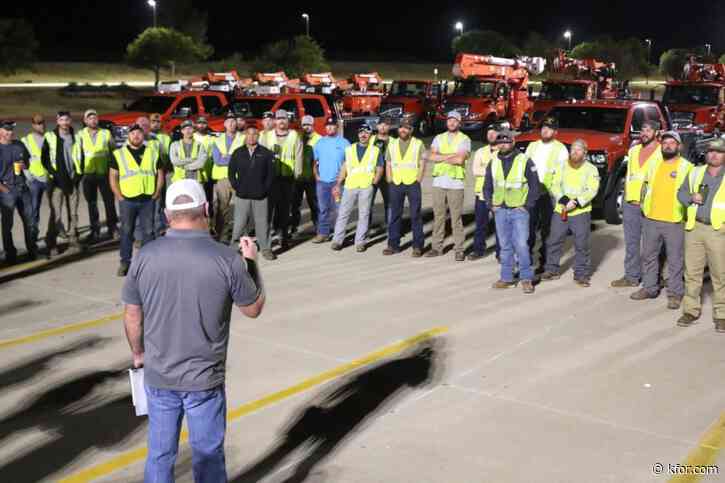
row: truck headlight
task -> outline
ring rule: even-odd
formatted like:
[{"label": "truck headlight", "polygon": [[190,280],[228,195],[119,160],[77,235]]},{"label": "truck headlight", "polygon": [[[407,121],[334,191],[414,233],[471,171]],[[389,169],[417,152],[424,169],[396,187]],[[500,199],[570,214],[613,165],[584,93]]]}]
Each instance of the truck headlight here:
[{"label": "truck headlight", "polygon": [[588,159],[591,163],[597,167],[601,167],[606,166],[608,162],[608,158],[606,152],[594,152],[588,154]]}]

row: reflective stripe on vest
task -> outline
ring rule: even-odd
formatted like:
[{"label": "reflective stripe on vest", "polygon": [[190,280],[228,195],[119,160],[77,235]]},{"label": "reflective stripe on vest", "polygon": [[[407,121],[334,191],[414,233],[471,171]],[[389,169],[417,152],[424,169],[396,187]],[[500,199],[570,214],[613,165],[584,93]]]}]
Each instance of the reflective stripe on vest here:
[{"label": "reflective stripe on vest", "polygon": [[[725,221],[725,181],[720,186],[714,197],[710,214],[710,219],[712,228],[719,231]],[[693,195],[699,191],[699,187],[703,180],[707,166],[703,165],[691,169],[689,178],[690,194]],[[694,229],[696,221],[696,217],[698,205],[694,204],[690,204],[687,209],[687,221],[685,227],[687,231]]]},{"label": "reflective stripe on vest", "polygon": [[284,177],[293,177],[295,168],[297,161],[296,157],[297,153],[296,147],[299,139],[297,131],[289,130],[284,143],[280,146],[280,150],[277,152],[278,139],[275,131],[272,131],[270,135],[271,141],[271,148],[279,157],[279,162],[277,168],[277,175]]},{"label": "reflective stripe on vest", "polygon": [[[77,174],[106,174],[108,171],[108,162],[111,155],[111,151],[109,145],[111,138],[110,131],[103,129],[99,129],[96,134],[95,142],[93,142],[87,127],[78,134],[74,152],[74,162]],[[83,172],[81,172],[81,153],[83,156]]]},{"label": "reflective stripe on vest", "polygon": [[374,144],[369,143],[362,159],[358,159],[357,148],[358,142],[345,149],[345,160],[347,172],[345,183],[345,188],[352,189],[362,189],[369,188],[372,184],[374,180],[376,167],[380,153],[379,149]]},{"label": "reflective stripe on vest", "polygon": [[[446,155],[453,154],[457,154],[460,146],[467,138],[467,136],[459,131],[455,136],[452,144],[449,144],[448,139],[448,133],[439,134],[436,139],[438,139],[439,154]],[[435,177],[440,176],[447,176],[453,179],[465,180],[465,166],[454,166],[447,163],[437,162],[434,166],[432,175]]]},{"label": "reflective stripe on vest", "polygon": [[53,168],[57,170],[57,150],[58,136],[53,132],[49,132],[45,134],[45,141],[49,147],[49,151],[50,163]]},{"label": "reflective stripe on vest", "polygon": [[661,158],[661,148],[659,144],[655,150],[645,162],[643,166],[640,165],[640,156],[643,145],[639,144],[630,149],[628,156],[627,171],[625,182],[625,201],[630,202],[640,202],[642,186],[649,168],[652,163]]},{"label": "reflective stripe on vest", "polygon": [[158,150],[155,143],[147,145],[143,155],[140,167],[126,146],[113,152],[119,168],[119,183],[122,196],[131,198],[143,195],[152,196],[156,189],[156,171],[159,155]]},{"label": "reflective stripe on vest", "polygon": [[507,177],[504,178],[502,162],[497,154],[492,160],[492,175],[494,184],[493,195],[493,202],[494,206],[499,206],[503,204],[510,208],[517,208],[525,205],[528,194],[528,184],[525,175],[525,171],[527,162],[527,158],[525,154],[520,154],[515,157]]},{"label": "reflective stripe on vest", "polygon": [[[479,152],[481,152],[480,161],[482,165],[482,169],[481,172],[485,173],[488,165],[491,161],[493,157],[493,152],[490,145],[488,145],[480,148]],[[483,194],[482,194],[485,178],[485,174],[481,176],[476,176],[474,190],[479,199],[483,200]],[[478,151],[474,158],[474,163],[479,162]]]},{"label": "reflective stripe on vest", "polygon": [[[222,156],[223,157],[230,156],[238,149],[245,145],[246,136],[236,132],[227,155],[227,135],[226,133],[214,140],[214,144],[217,148]],[[219,165],[214,163],[212,167],[211,176],[213,180],[220,180],[228,178],[228,165]]]},{"label": "reflective stripe on vest", "polygon": [[[47,172],[43,166],[41,161],[42,151],[42,145],[38,146],[34,136],[31,132],[23,138],[22,141],[30,153],[30,161],[29,172],[33,175],[40,178],[47,176]],[[44,134],[43,138],[45,138]]]},{"label": "reflective stripe on vest", "polygon": [[394,184],[398,185],[402,184],[407,185],[411,185],[417,182],[419,167],[420,154],[423,147],[423,143],[415,137],[411,137],[405,155],[401,155],[400,146],[400,140],[396,138],[391,138],[388,145],[388,150],[391,160],[391,168]]},{"label": "reflective stripe on vest", "polygon": [[[598,178],[599,174],[595,166],[588,162],[584,162],[579,168],[573,168],[567,162],[561,170],[555,173],[552,179],[552,194],[558,198],[566,196],[572,200],[578,200],[582,195],[588,191],[593,178]],[[590,201],[583,207],[578,207],[573,210],[568,212],[568,216],[574,216],[592,211],[592,205]],[[555,213],[561,213],[563,209],[562,205],[557,203],[554,209]],[[560,193],[557,188],[561,188]]]},{"label": "reflective stripe on vest", "polygon": [[161,147],[161,151],[165,156],[169,156],[170,147],[172,140],[170,136],[164,133],[161,132],[152,134],[159,143]]},{"label": "reflective stripe on vest", "polygon": [[[552,140],[553,145],[545,164],[545,168],[543,173],[538,173],[539,177],[545,188],[549,191],[553,179],[553,175],[557,168],[561,168],[563,167],[559,162],[560,154],[562,149],[566,150],[566,146],[557,140]],[[529,144],[526,150],[526,156],[533,161],[533,159],[538,149],[544,144],[543,141],[539,140]]]},{"label": "reflective stripe on vest", "polygon": [[313,178],[314,172],[313,173],[314,153],[313,148],[319,141],[323,137],[313,131],[303,148],[303,165],[301,179],[309,180]]},{"label": "reflective stripe on vest", "polygon": [[[691,168],[691,163],[686,159],[679,157],[680,162],[677,171],[675,184],[673,210],[671,222],[678,223],[684,219],[685,209],[677,199],[677,194],[680,187],[684,181]],[[653,193],[656,188],[656,174],[659,168],[667,163],[662,159],[658,159],[654,164],[650,165],[647,177],[649,181],[643,185],[645,193],[642,203],[642,210],[645,217],[649,217],[652,211],[653,197]]]},{"label": "reflective stripe on vest", "polygon": [[[204,168],[193,171],[188,171],[180,166],[174,166],[174,170],[172,178],[172,182],[188,178],[195,179],[201,183],[205,182],[207,179],[204,172]],[[196,160],[201,144],[195,138],[192,142],[191,158]],[[179,144],[179,149],[182,156],[186,156],[184,148],[183,140],[179,140],[174,142]]]}]

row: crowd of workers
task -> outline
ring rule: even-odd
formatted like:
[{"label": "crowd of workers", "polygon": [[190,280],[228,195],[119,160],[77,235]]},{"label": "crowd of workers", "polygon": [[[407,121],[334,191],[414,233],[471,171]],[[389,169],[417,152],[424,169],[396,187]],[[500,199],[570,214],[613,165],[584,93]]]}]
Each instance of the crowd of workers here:
[{"label": "crowd of workers", "polygon": [[[432,163],[433,234],[427,257],[442,256],[447,217],[451,218],[455,261],[478,260],[485,254],[490,214],[495,220],[496,256],[502,268],[493,288],[503,289],[521,285],[524,293],[534,293],[536,282],[559,279],[564,241],[571,232],[575,246],[574,283],[589,288],[591,273],[591,211],[600,183],[597,168],[587,161],[587,143],[576,139],[569,149],[556,139],[558,120],[546,117],[541,126],[541,139],[528,145],[524,153],[515,147],[515,132],[501,123],[487,127],[484,146],[472,153],[471,139],[460,131],[461,115],[453,110],[447,117],[447,131],[435,137],[429,149],[413,135],[415,129],[403,119],[396,138],[390,135],[390,124],[383,118],[374,130],[366,124],[359,128],[357,142],[351,144],[341,135],[339,121],[327,119],[324,137],[314,131],[314,118],[304,116],[301,131],[291,129],[287,112],[265,113],[261,130],[230,113],[219,136],[210,133],[205,118],[183,121],[177,142],[161,131],[160,114],[140,118],[128,129],[128,140],[117,150],[109,130],[99,128],[97,112],[88,109],[83,116],[84,129],[75,134],[69,112],[58,112],[55,129],[47,132],[42,116],[32,116],[32,131],[19,141],[13,138],[14,122],[0,122],[0,190],[3,242],[8,263],[17,258],[11,231],[15,209],[21,214],[29,256],[36,257],[40,207],[46,192],[50,210],[46,240],[49,257],[57,253],[57,238],[67,238],[70,249],[79,249],[78,210],[81,191],[88,205],[92,242],[101,238],[98,193],[104,201],[109,238],[120,240],[120,277],[128,273],[135,240],[142,245],[165,232],[164,189],[180,179],[195,179],[204,186],[211,203],[209,229],[217,240],[234,246],[242,235],[254,232],[263,257],[274,261],[273,234],[284,251],[300,227],[302,199],[306,198],[315,229],[314,244],[330,242],[332,250],[342,250],[353,209],[358,208],[354,244],[357,253],[366,251],[377,190],[382,194],[388,238],[383,256],[399,254],[404,203],[409,200],[413,258],[424,256],[421,183],[427,163]],[[660,132],[657,124],[648,121],[642,128],[640,141],[629,152],[624,194],[625,275],[611,286],[641,288],[630,296],[636,301],[657,297],[666,284],[668,309],[684,309],[678,324],[687,327],[700,317],[703,273],[707,264],[714,287],[714,321],[717,331],[725,332],[725,231],[720,231],[725,215],[725,190],[722,185],[725,142],[717,138],[707,149],[707,165],[695,167],[680,155],[681,137],[674,131]],[[462,213],[468,159],[475,179],[475,231],[472,251],[465,257]],[[541,242],[538,271],[534,269],[537,234]],[[665,285],[660,273],[664,258],[669,269]]]}]

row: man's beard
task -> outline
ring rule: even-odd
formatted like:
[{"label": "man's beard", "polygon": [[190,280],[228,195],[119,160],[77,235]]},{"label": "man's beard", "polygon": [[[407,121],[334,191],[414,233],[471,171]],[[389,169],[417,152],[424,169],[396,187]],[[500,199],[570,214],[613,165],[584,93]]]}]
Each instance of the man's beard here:
[{"label": "man's beard", "polygon": [[677,151],[673,152],[670,152],[662,151],[662,155],[663,159],[668,160],[670,160],[676,158],[678,154]]}]

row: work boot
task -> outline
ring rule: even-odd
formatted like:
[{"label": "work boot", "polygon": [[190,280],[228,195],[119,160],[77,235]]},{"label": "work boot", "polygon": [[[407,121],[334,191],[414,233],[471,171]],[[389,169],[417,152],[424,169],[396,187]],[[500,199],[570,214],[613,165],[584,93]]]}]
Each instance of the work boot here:
[{"label": "work boot", "polygon": [[677,321],[677,326],[684,327],[688,327],[694,324],[698,318],[690,314],[686,313],[684,313]]},{"label": "work boot", "polygon": [[481,259],[484,258],[484,255],[476,252],[472,252],[467,256],[467,260],[470,261],[476,261]]},{"label": "work boot", "polygon": [[631,300],[638,300],[638,301],[657,298],[657,295],[653,295],[649,293],[646,289],[643,288],[631,294],[630,297]]},{"label": "work boot", "polygon": [[640,282],[636,282],[624,277],[620,278],[611,282],[611,287],[618,288],[623,288],[638,287]]},{"label": "work boot", "polygon": [[334,251],[339,251],[342,249],[342,245],[340,243],[336,243],[334,241],[331,245],[331,249]]},{"label": "work boot", "polygon": [[386,247],[382,252],[384,256],[390,256],[392,255],[397,254],[401,251],[399,249],[395,249],[390,247]]},{"label": "work boot", "polygon": [[574,278],[574,282],[579,286],[583,288],[587,288],[590,287],[590,280],[587,278],[581,277],[583,278]]},{"label": "work boot", "polygon": [[522,289],[524,294],[533,294],[535,290],[532,281],[528,280],[524,280],[520,283],[522,283]]},{"label": "work boot", "polygon": [[288,250],[290,246],[289,241],[290,240],[286,237],[282,237],[280,241],[280,249],[284,251]]},{"label": "work boot", "polygon": [[425,255],[425,257],[430,258],[437,257],[441,255],[441,254],[438,250],[432,249],[430,249]]},{"label": "work boot", "polygon": [[681,307],[682,297],[673,296],[669,296],[668,301],[667,308],[673,310],[677,310]]},{"label": "work boot", "polygon": [[506,289],[516,287],[517,283],[512,281],[513,282],[508,282],[501,280],[499,280],[492,285],[492,288],[497,289]]},{"label": "work boot", "polygon": [[87,237],[82,241],[87,244],[92,244],[97,243],[100,239],[100,232],[95,231],[91,231]]},{"label": "work boot", "polygon": [[126,262],[121,262],[117,272],[117,276],[121,277],[125,277],[127,275],[129,268],[130,264]]},{"label": "work boot", "polygon": [[715,329],[716,332],[721,333],[725,333],[725,319],[714,319]]},{"label": "work boot", "polygon": [[546,271],[545,272],[541,274],[540,279],[543,281],[550,281],[557,280],[561,278],[561,276],[559,273]]},{"label": "work boot", "polygon": [[273,261],[277,259],[277,257],[272,250],[273,249],[263,249],[261,252],[263,258],[267,260]]},{"label": "work boot", "polygon": [[318,234],[310,241],[315,244],[320,244],[328,242],[332,238],[328,235],[324,235]]},{"label": "work boot", "polygon": [[413,248],[412,250],[411,257],[414,258],[418,258],[422,257],[422,250],[419,248]]},{"label": "work boot", "polygon": [[465,261],[465,257],[464,253],[465,252],[459,251],[455,253],[455,261],[460,262],[461,262]]},{"label": "work boot", "polygon": [[361,253],[365,252],[367,248],[366,245],[362,244],[363,245],[357,245],[356,247],[356,251],[357,253]]}]

